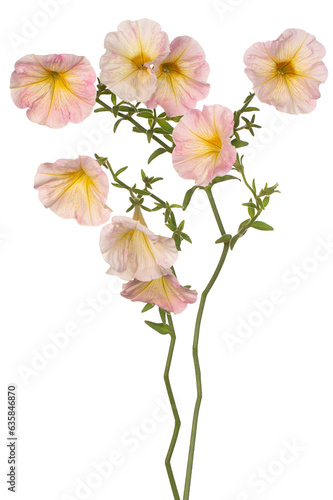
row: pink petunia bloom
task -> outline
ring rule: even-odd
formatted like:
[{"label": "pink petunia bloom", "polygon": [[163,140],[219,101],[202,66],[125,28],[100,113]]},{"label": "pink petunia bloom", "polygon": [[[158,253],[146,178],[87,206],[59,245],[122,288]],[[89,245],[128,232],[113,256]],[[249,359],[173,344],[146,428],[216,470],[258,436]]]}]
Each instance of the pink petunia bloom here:
[{"label": "pink petunia bloom", "polygon": [[109,89],[125,101],[134,101],[144,102],[150,99],[156,88],[156,84],[157,78],[152,68],[152,65],[157,65],[166,57],[170,50],[169,41],[167,34],[162,32],[159,24],[149,19],[143,19],[136,21],[125,21],[120,24],[117,32],[112,32],[106,35],[104,46],[107,52],[100,58],[100,64],[101,72],[100,79]]},{"label": "pink petunia bloom", "polygon": [[15,63],[15,70],[12,74],[10,86],[12,98],[17,107],[22,109],[27,108],[27,117],[32,121],[42,125],[46,125],[51,128],[62,128],[70,122],[79,123],[88,117],[91,113],[95,104],[96,90],[94,83],[96,79],[95,71],[85,57],[66,54],[50,55],[43,56],[27,55]]},{"label": "pink petunia bloom", "polygon": [[261,43],[256,43],[247,50],[244,56],[246,67],[245,72],[254,85],[253,89],[260,101],[275,106],[277,110],[292,114],[309,113],[316,107],[316,100],[320,97],[319,86],[326,81],[328,74],[327,68],[322,60],[326,53],[324,46],[317,41],[315,37],[302,30],[294,29],[287,29],[276,41]]},{"label": "pink petunia bloom", "polygon": [[158,278],[170,272],[170,268],[179,256],[173,238],[158,236],[148,229],[141,213],[141,209],[137,206],[134,215],[133,219],[128,217],[120,216],[113,218],[111,223],[102,228],[100,240],[100,248],[103,256],[107,263],[111,266],[107,272],[107,274],[115,275],[122,279],[129,280],[135,278],[142,281],[148,281]]},{"label": "pink petunia bloom", "polygon": [[176,278],[173,274],[169,274],[157,279],[147,282],[139,281],[135,279],[123,285],[121,295],[124,297],[129,299],[134,302],[137,301],[148,303],[156,305],[165,310],[177,314],[183,312],[187,306],[187,304],[195,303],[197,299],[197,292],[181,286]]},{"label": "pink petunia bloom", "polygon": [[176,116],[181,115],[196,107],[198,101],[206,98],[209,92],[210,85],[206,83],[209,73],[209,66],[205,59],[205,54],[199,43],[192,38],[187,36],[181,36],[174,39],[170,46],[170,53],[159,65],[155,65],[154,70],[157,77],[157,86],[155,92],[149,101],[145,103],[148,108],[156,108],[158,104],[164,109],[168,116]]},{"label": "pink petunia bloom", "polygon": [[50,208],[54,213],[63,218],[68,219],[76,219],[79,224],[96,226],[104,223],[109,220],[111,210],[105,204],[109,190],[109,184],[107,176],[97,161],[87,156],[81,156],[76,159],[63,159],[59,160],[54,163],[47,163],[41,164],[35,177],[35,182],[34,186],[39,192],[39,199],[46,208]]},{"label": "pink petunia bloom", "polygon": [[187,112],[174,129],[173,138],[176,145],[172,155],[173,166],[180,176],[186,179],[194,179],[196,185],[203,186],[207,186],[216,176],[225,175],[230,171],[236,159],[236,149],[231,143],[230,137],[233,133],[234,118],[231,110],[220,105],[204,106],[202,111],[194,110]]}]

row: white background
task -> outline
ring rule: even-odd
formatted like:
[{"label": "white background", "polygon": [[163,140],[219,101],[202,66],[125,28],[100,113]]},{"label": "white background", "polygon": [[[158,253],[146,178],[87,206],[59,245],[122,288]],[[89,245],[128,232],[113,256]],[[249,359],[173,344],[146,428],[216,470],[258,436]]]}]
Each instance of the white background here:
[{"label": "white background", "polygon": [[[112,473],[84,497],[90,499],[145,500],[171,500],[172,496],[163,463],[173,427],[162,377],[169,341],[143,325],[143,319],[157,320],[155,310],[140,315],[142,304],[133,304],[118,296],[119,282],[105,275],[107,267],[99,252],[99,228],[87,228],[59,218],[42,207],[32,186],[38,164],[71,155],[72,150],[91,155],[95,152],[109,157],[114,167],[131,166],[124,178],[134,182],[142,169],[166,177],[166,183],[156,187],[158,195],[179,203],[192,182],[179,179],[166,155],[146,167],[146,160],[155,147],[146,145],[143,137],[131,135],[129,124],[122,124],[115,137],[110,130],[113,118],[95,114],[81,124],[54,130],[31,123],[9,98],[9,77],[16,60],[27,54],[71,53],[86,56],[97,70],[105,35],[123,20],[147,17],[159,21],[171,40],[178,35],[192,35],[204,47],[211,69],[211,91],[204,104],[221,104],[237,110],[252,87],[243,70],[243,52],[254,42],[275,39],[287,28],[301,28],[315,35],[329,49],[325,62],[332,69],[332,30],[329,0],[308,1],[226,0],[217,5],[212,1],[185,0],[153,1],[63,1],[53,16],[43,14],[42,2],[18,0],[2,7],[1,19],[5,52],[2,59],[1,98],[2,145],[0,210],[1,322],[1,453],[1,498],[6,497],[6,386],[11,382],[18,386],[18,500],[70,500],[84,498],[75,492],[80,481],[98,480],[94,466],[118,451],[122,457]],[[264,126],[256,141],[244,153],[249,178],[256,177],[257,185],[280,183],[281,195],[274,195],[263,219],[276,228],[271,234],[251,230],[232,252],[207,304],[200,343],[204,395],[195,458],[191,500],[231,500],[331,498],[333,491],[331,478],[333,465],[332,400],[332,298],[333,252],[325,250],[322,241],[332,241],[332,164],[329,155],[331,140],[332,87],[330,78],[324,86],[316,111],[306,116],[290,117],[262,104],[259,122]],[[182,491],[195,390],[191,351],[196,304],[175,319],[178,340],[172,368],[172,381],[183,424],[173,461],[176,477]],[[176,267],[181,283],[202,291],[214,269],[221,248],[213,244],[219,234],[204,197],[194,198],[186,227],[194,245],[185,244]],[[244,186],[234,180],[215,192],[227,232],[235,233],[247,210],[240,205],[250,197]],[[73,328],[77,335],[68,339],[68,345],[24,377],[22,373],[36,365],[36,354],[50,353],[51,335]],[[126,193],[110,191],[109,203],[115,214],[123,214],[127,207]],[[159,234],[169,235],[159,215],[147,215],[148,226]],[[299,448],[294,457],[285,451],[286,442]],[[240,341],[232,349],[226,340],[228,333]],[[279,290],[281,303],[273,305],[270,296]],[[261,468],[267,471],[266,481],[257,482]],[[138,426],[142,437],[128,440]],[[269,316],[262,316],[259,303],[264,303]]]}]

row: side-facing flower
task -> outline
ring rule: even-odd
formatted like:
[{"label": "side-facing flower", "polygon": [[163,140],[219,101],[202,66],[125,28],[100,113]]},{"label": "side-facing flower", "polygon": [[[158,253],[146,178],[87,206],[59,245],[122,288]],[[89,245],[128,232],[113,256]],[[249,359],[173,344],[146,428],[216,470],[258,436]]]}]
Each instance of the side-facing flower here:
[{"label": "side-facing flower", "polygon": [[107,274],[115,275],[124,280],[130,280],[134,278],[143,281],[148,281],[162,276],[170,272],[170,268],[179,256],[173,238],[158,236],[148,229],[140,209],[137,205],[136,207],[133,219],[125,216],[119,216],[113,217],[111,223],[102,228],[100,240],[100,247],[103,257],[110,266]]},{"label": "side-facing flower", "polygon": [[319,86],[326,81],[328,74],[327,68],[322,60],[326,53],[324,46],[317,41],[315,37],[302,30],[296,29],[288,29],[282,33],[278,39],[272,42],[256,43],[247,50],[244,56],[246,67],[245,72],[254,85],[253,89],[260,101],[274,106],[280,111],[292,114],[309,113],[316,107],[316,100],[320,97]]},{"label": "side-facing flower", "polygon": [[155,65],[154,70],[157,77],[157,85],[156,90],[151,99],[145,104],[149,108],[155,108],[158,104],[164,109],[168,116],[175,116],[182,115],[190,109],[195,108],[198,101],[206,98],[209,92],[210,85],[206,83],[209,73],[209,66],[205,58],[205,54],[199,43],[192,38],[187,36],[181,36],[174,39],[170,46],[170,54],[159,65]]},{"label": "side-facing flower", "polygon": [[197,292],[181,286],[176,278],[173,274],[169,274],[157,279],[155,279],[147,282],[139,281],[135,279],[123,285],[121,295],[124,297],[129,299],[134,302],[137,301],[148,303],[156,305],[165,310],[177,314],[182,312],[187,306],[189,304],[195,303],[197,299]]},{"label": "side-facing flower", "polygon": [[156,76],[153,71],[152,65],[158,65],[166,56],[170,52],[169,40],[166,33],[162,32],[159,24],[149,19],[143,19],[136,21],[124,21],[118,27],[118,31],[107,34],[104,43],[106,53],[101,57],[100,62],[101,73],[100,77],[101,81],[113,92],[123,100],[128,101],[134,100],[144,102],[150,99],[156,88]]},{"label": "side-facing flower", "polygon": [[53,54],[44,56],[27,55],[15,63],[15,70],[11,76],[10,88],[13,101],[20,108],[28,108],[27,115],[31,121],[53,128],[62,128],[70,122],[79,123],[88,117],[91,113],[95,104],[96,90],[94,83],[96,79],[95,71],[85,57],[66,54],[57,55]]},{"label": "side-facing flower", "polygon": [[187,112],[174,129],[173,136],[176,147],[173,152],[172,157],[174,167],[180,176],[186,179],[194,179],[196,185],[202,186],[206,186],[217,176],[227,174],[231,169],[236,159],[236,149],[231,143],[231,138],[234,123],[233,112],[229,109],[220,105],[204,106],[202,111],[196,110],[191,110]]},{"label": "side-facing flower", "polygon": [[96,226],[104,223],[109,220],[111,210],[105,204],[109,190],[109,184],[107,176],[97,161],[87,156],[80,156],[76,159],[61,159],[53,163],[47,163],[41,164],[36,174],[34,187],[39,191],[39,199],[46,208],[50,208],[55,214],[66,219],[76,219],[79,224]]}]

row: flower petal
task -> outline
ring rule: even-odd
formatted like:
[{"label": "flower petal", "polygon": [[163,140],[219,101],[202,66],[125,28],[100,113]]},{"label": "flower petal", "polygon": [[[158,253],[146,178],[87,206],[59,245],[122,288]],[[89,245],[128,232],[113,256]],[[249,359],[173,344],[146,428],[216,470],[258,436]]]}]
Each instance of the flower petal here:
[{"label": "flower petal", "polygon": [[123,285],[121,295],[124,297],[129,299],[134,302],[137,301],[154,304],[167,311],[172,312],[175,314],[181,313],[187,306],[187,304],[193,304],[197,299],[197,292],[181,286],[176,278],[173,274],[169,274],[163,277],[147,282],[133,280]]},{"label": "flower petal", "polygon": [[158,64],[169,52],[169,40],[167,34],[161,31],[160,25],[153,21],[146,19],[142,19],[134,22],[128,21],[122,22],[118,27],[118,31],[109,33],[105,39],[105,44],[106,52],[101,58],[100,62],[101,74],[100,79],[108,88],[123,100],[128,101],[135,101],[145,102],[150,98],[156,87],[156,75],[152,72],[151,64]]},{"label": "flower petal", "polygon": [[316,101],[320,96],[319,85],[326,81],[328,74],[327,69],[321,59],[325,56],[326,51],[323,45],[316,40],[314,36],[309,34],[302,30],[288,29],[275,41],[255,44],[247,50],[244,56],[246,67],[245,72],[254,85],[254,91],[261,101],[275,106],[280,111],[294,114],[311,112],[316,107]]},{"label": "flower petal", "polygon": [[233,131],[233,114],[231,110],[219,105],[212,106],[204,106],[203,111],[195,110],[189,111],[180,121],[175,128],[173,133],[173,137],[176,144],[172,157],[174,167],[180,176],[187,179],[194,179],[196,184],[202,186],[207,186],[217,175],[224,175],[230,171],[236,159],[236,150],[231,143],[230,137]]},{"label": "flower petal", "polygon": [[173,40],[170,46],[170,53],[162,62],[159,66],[155,66],[154,70],[157,76],[157,84],[156,91],[150,100],[145,104],[149,108],[154,108],[160,104],[169,116],[176,116],[184,114],[188,110],[196,107],[198,101],[206,98],[209,92],[210,85],[206,83],[209,73],[209,66],[205,59],[205,54],[199,43],[192,38],[187,36],[180,36]]},{"label": "flower petal", "polygon": [[27,55],[17,62],[11,77],[11,92],[14,103],[20,108],[28,108],[27,115],[31,121],[54,128],[60,128],[68,124],[68,122],[79,123],[90,115],[95,104],[96,90],[94,83],[96,76],[92,67],[85,57],[66,54],[42,56]]},{"label": "flower petal", "polygon": [[179,255],[173,239],[155,235],[144,225],[139,222],[128,217],[119,216],[113,217],[112,222],[102,229],[100,241],[100,248],[103,256],[106,261],[111,266],[106,273],[128,280],[135,278],[142,281],[147,281],[158,278],[170,272],[170,268],[174,263]]},{"label": "flower petal", "polygon": [[59,216],[68,219],[75,218],[79,224],[86,225],[101,225],[109,220],[111,210],[105,204],[109,189],[108,178],[96,160],[85,156],[81,156],[77,159],[65,159],[59,160],[54,163],[45,163],[40,166],[35,177],[35,183],[34,187],[39,190],[39,198],[45,207],[50,209]]}]

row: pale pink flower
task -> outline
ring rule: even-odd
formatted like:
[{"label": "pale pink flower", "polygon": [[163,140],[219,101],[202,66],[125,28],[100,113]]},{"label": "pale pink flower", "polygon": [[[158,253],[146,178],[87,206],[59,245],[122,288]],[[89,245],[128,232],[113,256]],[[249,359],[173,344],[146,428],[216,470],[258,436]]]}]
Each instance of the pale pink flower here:
[{"label": "pale pink flower", "polygon": [[156,82],[157,78],[152,68],[152,65],[158,65],[166,56],[170,52],[169,40],[166,33],[162,32],[159,24],[149,19],[142,19],[137,21],[124,21],[118,27],[118,31],[109,33],[106,37],[104,44],[106,52],[100,59],[100,64],[101,72],[100,79],[111,91],[120,97],[123,101],[134,101],[144,102],[150,99],[156,88]]},{"label": "pale pink flower", "polygon": [[302,30],[294,29],[287,29],[276,41],[261,43],[256,43],[247,50],[244,56],[244,61],[247,67],[245,72],[254,85],[253,89],[260,101],[274,106],[280,111],[293,114],[310,113],[316,106],[316,100],[320,97],[319,86],[326,81],[328,74],[327,68],[322,60],[326,53],[324,46],[317,41],[315,37]]},{"label": "pale pink flower", "polygon": [[96,79],[95,71],[85,57],[66,54],[57,55],[53,54],[44,56],[27,55],[15,63],[15,70],[11,76],[10,88],[13,101],[20,108],[28,108],[27,115],[31,121],[53,128],[60,128],[66,126],[68,122],[79,123],[88,117],[91,113],[95,104],[96,90],[94,83]]},{"label": "pale pink flower", "polygon": [[142,216],[140,208],[137,205],[133,219],[128,217],[122,216],[113,217],[111,223],[102,228],[100,240],[100,248],[103,256],[107,263],[111,266],[107,272],[107,274],[115,275],[122,279],[129,280],[135,278],[142,281],[148,281],[162,276],[170,272],[170,268],[179,256],[173,238],[158,236],[148,229]]},{"label": "pale pink flower", "polygon": [[50,208],[55,214],[66,219],[76,219],[79,224],[96,226],[104,223],[109,220],[111,210],[105,204],[109,190],[109,185],[107,176],[97,161],[87,156],[81,156],[76,159],[63,159],[59,160],[54,163],[47,163],[41,164],[35,177],[35,183],[34,187],[39,191],[39,199],[46,208]]},{"label": "pale pink flower", "polygon": [[192,38],[187,36],[181,36],[174,39],[170,46],[170,53],[159,65],[155,65],[154,70],[157,77],[157,86],[155,92],[149,101],[145,103],[148,108],[156,108],[158,104],[164,109],[168,116],[176,116],[184,114],[187,111],[196,107],[198,101],[206,98],[209,92],[210,85],[206,83],[209,73],[209,66],[205,59],[205,54],[199,43]]},{"label": "pale pink flower", "polygon": [[231,143],[230,137],[233,133],[233,127],[234,123],[233,114],[231,110],[220,105],[204,106],[202,111],[196,110],[191,110],[187,112],[174,129],[173,136],[176,147],[173,152],[172,157],[174,167],[180,176],[186,179],[194,179],[196,185],[203,186],[207,186],[216,176],[225,175],[230,171],[236,159],[236,149]]},{"label": "pale pink flower", "polygon": [[181,286],[176,278],[173,274],[169,274],[157,279],[155,279],[147,282],[139,281],[135,279],[123,285],[121,295],[124,297],[129,299],[134,302],[137,301],[153,304],[158,306],[166,311],[172,312],[175,314],[181,313],[187,306],[189,304],[195,303],[197,299],[197,292]]}]

